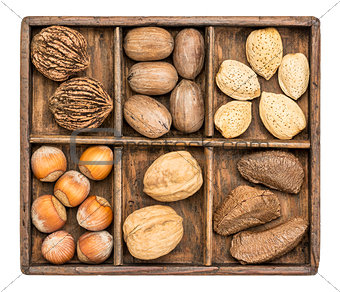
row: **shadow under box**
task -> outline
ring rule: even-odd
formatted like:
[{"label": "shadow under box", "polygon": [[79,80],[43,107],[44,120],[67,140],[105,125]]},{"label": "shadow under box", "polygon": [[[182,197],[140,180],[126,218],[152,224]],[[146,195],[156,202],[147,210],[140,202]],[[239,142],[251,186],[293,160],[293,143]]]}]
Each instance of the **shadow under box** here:
[{"label": "shadow under box", "polygon": [[174,151],[187,150],[197,160],[202,170],[202,174],[204,178],[205,162],[204,149],[191,147],[140,147],[128,146],[123,149],[122,161],[123,173],[122,171],[123,217],[123,222],[133,212],[141,208],[153,205],[166,205],[172,207],[183,219],[184,234],[182,240],[173,251],[166,255],[154,260],[146,261],[140,260],[132,257],[124,242],[124,264],[158,264],[162,263],[171,264],[203,264],[203,259],[204,229],[203,227],[204,207],[204,182],[200,190],[190,197],[186,199],[174,202],[160,202],[153,199],[143,192],[143,181],[144,175],[149,166],[160,156],[169,152]]},{"label": "shadow under box", "polygon": [[[254,184],[244,179],[240,174],[237,168],[237,162],[246,154],[255,153],[257,150],[225,150],[218,148],[214,148],[214,160],[221,162],[213,165],[213,171],[214,175],[213,180],[213,210],[215,211],[217,208],[232,190],[241,185],[247,185],[263,189],[268,189],[277,195],[279,199],[281,207],[281,217],[266,224],[251,228],[246,230],[254,230],[258,231],[268,229],[286,221],[291,218],[300,216],[307,219],[310,223],[309,216],[309,183],[308,150],[297,150],[289,151],[297,157],[302,165],[304,170],[305,176],[300,193],[296,195],[289,194],[271,189],[261,184]],[[237,260],[232,257],[229,252],[232,236],[222,236],[213,231],[213,241],[212,245],[213,251],[213,262],[220,265],[239,264]],[[265,264],[268,265],[275,264],[275,266],[283,264],[309,264],[309,237],[307,232],[302,241],[297,247],[285,255]]]},{"label": "shadow under box", "polygon": [[[114,102],[114,35],[112,27],[80,27],[78,26],[74,28],[84,36],[87,41],[88,47],[88,51],[90,58],[90,65],[86,70],[79,72],[68,79],[79,77],[88,77],[93,78],[101,83]],[[31,134],[58,135],[71,135],[70,131],[59,126],[56,122],[53,115],[49,109],[48,101],[50,96],[52,96],[57,88],[61,83],[49,79],[41,74],[31,62],[32,77],[31,84],[32,91],[31,122],[32,126],[31,130]],[[113,128],[114,124],[114,116],[112,111],[99,128]],[[43,27],[34,27],[32,30],[31,39],[35,35],[40,32]],[[102,133],[90,132],[92,133],[82,133],[82,135],[102,135]]]},{"label": "shadow under box", "polygon": [[[124,102],[133,95],[138,94],[131,89],[127,80],[128,73],[131,67],[138,62],[131,59],[123,52],[123,72],[122,76],[123,80],[122,82],[124,95],[123,96],[122,104],[124,107]],[[201,128],[197,132],[191,133],[185,133],[178,131],[172,124],[170,131],[166,134],[160,138],[181,137],[197,138],[204,137],[204,123]],[[193,81],[197,83],[201,90],[203,98],[206,103],[205,88],[206,70],[205,72],[206,64],[206,55],[205,57],[205,62],[201,72]],[[138,137],[143,136],[136,131],[124,120],[123,125],[123,135],[125,136]],[[170,98],[171,92],[163,95],[149,96],[160,102],[169,110],[170,106]],[[175,38],[178,33],[183,29],[188,27],[162,27],[165,29]],[[173,65],[172,54],[167,58],[159,61],[163,62],[167,62]],[[198,27],[197,29],[202,35],[205,40],[205,28]],[[126,35],[132,28],[130,29],[123,29],[123,40]],[[176,87],[183,78],[179,76]],[[205,52],[207,52],[206,43],[205,45]]]},{"label": "shadow under box", "polygon": [[[215,43],[213,68],[214,76],[216,76],[220,66],[223,61],[229,59],[238,61],[250,67],[246,57],[246,42],[247,38],[251,32],[260,28],[256,27],[215,27]],[[289,53],[303,53],[309,61],[310,37],[310,29],[302,27],[278,27],[277,29],[281,35],[283,46],[283,56]],[[244,139],[275,139],[264,126],[259,115],[259,108],[260,96],[252,100],[252,121],[247,131],[237,138]],[[261,91],[271,92],[279,94],[284,94],[281,89],[278,82],[278,75],[277,71],[268,82],[262,76],[256,75],[260,83]],[[223,93],[217,86],[214,79],[214,90],[213,115],[217,111],[219,107],[228,102],[234,100]],[[297,101],[298,104],[306,116],[307,124],[309,120],[309,86],[306,91]],[[309,140],[308,124],[304,130],[293,138],[296,140]],[[223,138],[220,133],[215,127],[214,137],[219,138]]]},{"label": "shadow under box", "polygon": [[[108,177],[101,181],[97,181],[89,180],[91,185],[89,196],[93,195],[104,197],[110,204],[113,208],[113,197],[114,193],[113,186],[113,172],[112,170]],[[42,241],[47,237],[48,234],[39,232],[32,224],[31,240],[32,238],[31,261],[32,264],[49,264],[42,255],[41,250]],[[76,242],[81,235],[87,231],[78,224],[76,217],[78,206],[71,208],[66,207],[67,213],[67,222],[61,230],[65,230],[71,234]],[[53,194],[55,182],[40,182],[32,173],[32,203],[37,197],[48,194]],[[67,170],[75,170],[79,171],[77,164],[70,158],[70,149],[69,145],[65,145],[61,146],[57,145],[51,145],[62,150],[66,157],[67,161]],[[79,159],[81,153],[89,146],[77,146],[76,150]],[[75,252],[74,258],[64,265],[75,264],[73,263],[81,264],[77,257]],[[105,229],[113,236],[113,222]],[[108,263],[113,264],[113,253],[104,263]],[[33,145],[32,149],[32,153],[40,147],[42,145]]]}]

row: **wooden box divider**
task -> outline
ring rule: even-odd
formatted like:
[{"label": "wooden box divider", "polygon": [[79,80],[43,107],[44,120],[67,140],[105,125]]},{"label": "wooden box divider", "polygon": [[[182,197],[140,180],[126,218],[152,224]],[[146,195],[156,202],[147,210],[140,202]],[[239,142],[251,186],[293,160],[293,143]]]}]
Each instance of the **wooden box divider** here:
[{"label": "wooden box divider", "polygon": [[[22,21],[21,36],[21,127],[21,171],[20,200],[21,268],[24,274],[218,274],[293,274],[298,275],[315,274],[318,268],[320,247],[320,188],[319,184],[320,166],[320,38],[319,21],[313,17],[27,17]],[[221,162],[214,158],[225,151],[235,151],[236,157],[242,151],[261,149],[267,148],[286,149],[290,151],[301,151],[301,157],[308,160],[308,182],[307,190],[309,198],[308,214],[310,223],[308,245],[309,259],[303,264],[267,264],[245,266],[233,263],[223,264],[216,263],[214,257],[214,238],[212,218],[216,191],[216,168]],[[79,147],[97,144],[109,145],[114,152],[114,164],[112,178],[107,182],[111,184],[114,216],[113,226],[114,248],[110,262],[99,265],[85,265],[77,262],[60,266],[32,262],[32,226],[30,216],[33,189],[30,159],[33,148],[41,144],[52,144],[65,147],[73,141]],[[242,39],[249,28],[275,26],[283,29],[285,37],[291,33],[296,37],[300,34],[308,41],[308,50],[310,66],[310,79],[309,92],[303,97],[309,101],[301,105],[308,115],[308,128],[304,134],[292,140],[279,140],[262,133],[258,136],[224,140],[214,128],[213,114],[217,103],[217,96],[215,83],[216,65],[225,52],[217,51],[217,46],[226,39],[232,37],[234,33],[240,33]],[[152,152],[163,151],[167,149],[185,149],[194,146],[204,167],[204,185],[202,201],[202,255],[199,264],[155,263],[125,262],[122,226],[126,210],[124,184],[124,156],[129,155],[130,147],[146,147]],[[193,136],[169,136],[151,140],[141,136],[132,137],[124,135],[123,103],[128,94],[124,78],[126,62],[123,47],[123,38],[125,30],[132,27],[149,25],[160,26],[171,29],[187,27],[198,27],[205,36],[206,51],[204,72],[205,120],[201,137]],[[50,25],[64,25],[74,27],[111,29],[113,37],[112,52],[114,62],[112,70],[114,84],[108,92],[114,98],[114,111],[110,117],[115,131],[91,136],[80,134],[74,137],[63,132],[57,133],[42,133],[32,131],[32,112],[35,105],[32,101],[33,67],[30,60],[30,42],[33,29],[41,28]],[[252,133],[260,130],[254,128]]]}]

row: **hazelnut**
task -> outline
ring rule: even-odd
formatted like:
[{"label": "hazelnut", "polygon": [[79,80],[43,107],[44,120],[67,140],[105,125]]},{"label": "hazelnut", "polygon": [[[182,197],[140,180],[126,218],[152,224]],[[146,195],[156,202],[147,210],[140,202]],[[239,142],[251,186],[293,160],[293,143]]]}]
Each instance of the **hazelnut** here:
[{"label": "hazelnut", "polygon": [[42,249],[41,247],[43,257],[48,261],[54,264],[63,264],[71,260],[74,255],[75,249],[75,243],[73,238],[68,232],[64,231],[58,231],[53,233],[46,237],[42,244]]},{"label": "hazelnut", "polygon": [[77,220],[80,226],[88,230],[93,231],[98,231],[102,230],[106,228],[111,224],[113,217],[113,213],[110,205],[106,199],[102,197],[96,196],[90,196],[79,206],[77,214]]},{"label": "hazelnut", "polygon": [[63,227],[66,222],[67,218],[66,210],[64,206],[60,202],[58,199],[51,195],[43,195],[34,200],[31,211],[32,221],[34,225],[40,232],[49,233],[53,232]]},{"label": "hazelnut", "polygon": [[104,262],[110,255],[112,251],[113,245],[113,237],[106,231],[100,231],[98,232],[87,232],[80,237],[77,243],[77,252],[78,258],[81,262],[91,264],[98,264]]},{"label": "hazelnut", "polygon": [[67,167],[67,163],[66,158],[63,152],[59,149],[55,147],[46,146],[42,146],[34,152],[32,156],[31,161],[32,170],[34,174],[40,181],[47,182],[54,182],[65,172]]},{"label": "hazelnut", "polygon": [[88,179],[82,174],[76,171],[72,170],[63,174],[58,180],[55,185],[54,190],[54,194],[61,202],[63,204],[68,207],[73,207],[77,206],[83,202],[88,195],[90,191],[90,183]]},{"label": "hazelnut", "polygon": [[81,172],[89,178],[93,180],[102,180],[106,178],[112,170],[113,160],[113,152],[109,147],[105,146],[93,146],[86,149],[82,154],[80,158],[79,164],[79,168]]}]

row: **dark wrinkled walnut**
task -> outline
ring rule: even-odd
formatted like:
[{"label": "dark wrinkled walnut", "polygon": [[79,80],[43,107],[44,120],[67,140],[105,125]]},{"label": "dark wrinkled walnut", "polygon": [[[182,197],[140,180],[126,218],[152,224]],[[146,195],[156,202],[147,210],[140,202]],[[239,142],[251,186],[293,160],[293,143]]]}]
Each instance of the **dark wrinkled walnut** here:
[{"label": "dark wrinkled walnut", "polygon": [[261,190],[248,186],[240,186],[230,192],[230,193],[214,213],[214,230],[218,233],[225,236],[236,233],[242,230],[252,227],[267,223],[280,216],[280,204],[277,196],[269,190]]},{"label": "dark wrinkled walnut", "polygon": [[61,84],[57,89],[53,96],[49,100],[49,107],[53,114],[57,123],[61,126],[69,130],[73,130],[85,128],[96,128],[100,126],[112,110],[113,106],[111,97],[108,95],[99,82],[93,79],[85,77],[74,78]]},{"label": "dark wrinkled walnut", "polygon": [[271,188],[290,193],[297,194],[299,193],[304,177],[304,172],[301,164],[297,158],[291,153],[282,151],[262,151],[243,156],[238,163],[237,166],[240,173],[243,177],[253,183],[261,183]]},{"label": "dark wrinkled walnut", "polygon": [[31,45],[31,55],[32,63],[34,64],[38,71],[48,78],[57,81],[63,81],[72,75],[87,68],[90,62],[87,50],[87,43],[82,34],[72,29],[61,26],[52,26],[41,30],[42,31],[33,37]]}]

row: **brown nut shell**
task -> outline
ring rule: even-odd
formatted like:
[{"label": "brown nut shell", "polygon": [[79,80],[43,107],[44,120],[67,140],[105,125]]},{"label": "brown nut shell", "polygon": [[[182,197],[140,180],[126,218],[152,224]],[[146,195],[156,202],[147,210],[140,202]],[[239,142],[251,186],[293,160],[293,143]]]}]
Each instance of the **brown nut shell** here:
[{"label": "brown nut shell", "polygon": [[65,231],[58,231],[51,234],[45,238],[42,244],[42,249],[41,247],[43,257],[48,261],[54,264],[60,265],[65,263],[72,259],[74,255],[75,249],[75,243],[72,235]]},{"label": "brown nut shell", "polygon": [[162,28],[158,27],[141,27],[130,30],[127,34],[124,39],[124,49],[127,56],[132,59],[136,61],[154,61],[161,60],[166,58],[172,53],[174,46],[174,40],[171,34],[166,30]]},{"label": "brown nut shell", "polygon": [[139,133],[149,138],[157,138],[165,134],[170,131],[172,120],[171,114],[170,113],[165,106],[156,100],[150,97],[142,95],[134,95],[127,100],[124,105],[124,117],[128,124],[135,130]]},{"label": "brown nut shell", "polygon": [[174,66],[169,63],[165,62],[142,62],[134,64],[130,69],[127,79],[132,90],[138,93],[148,95],[160,95],[165,94],[169,92],[175,87],[178,80],[177,72]]},{"label": "brown nut shell", "polygon": [[113,165],[113,153],[111,149],[107,146],[93,146],[86,149],[82,154],[79,160],[79,168],[81,172],[89,178],[93,180],[102,180],[106,178],[110,173],[112,169]]},{"label": "brown nut shell", "polygon": [[198,131],[202,127],[204,120],[204,101],[200,87],[194,82],[187,80],[183,79],[175,88],[171,93],[170,102],[170,110],[173,120],[173,124],[176,129],[185,133],[192,133]]},{"label": "brown nut shell", "polygon": [[97,196],[89,196],[79,207],[77,213],[77,220],[79,225],[84,228],[91,231],[99,231],[103,230],[108,227],[111,223],[113,218],[113,214],[111,206],[105,198]]},{"label": "brown nut shell", "polygon": [[81,262],[89,264],[99,264],[103,262],[108,259],[112,251],[113,247],[113,237],[106,231],[98,231],[96,232],[87,232],[80,237],[77,243],[77,252],[78,258]]},{"label": "brown nut shell", "polygon": [[65,207],[60,203],[58,199],[51,195],[43,195],[34,200],[31,210],[32,223],[40,232],[49,233],[53,232],[61,228],[65,225],[67,219],[67,215]]},{"label": "brown nut shell", "polygon": [[143,191],[154,199],[163,202],[169,202],[181,200],[193,195],[200,189],[203,183],[202,171],[196,159],[187,151],[174,151],[165,154],[156,159],[147,170],[144,176],[144,187]]},{"label": "brown nut shell", "polygon": [[32,63],[34,64],[38,71],[48,78],[57,81],[64,81],[71,75],[84,70],[88,67],[90,60],[87,51],[87,43],[83,35],[77,31],[67,27],[61,26],[51,26],[41,30],[40,32],[33,37],[31,44],[31,55]]},{"label": "brown nut shell", "polygon": [[59,148],[48,146],[42,146],[34,152],[31,158],[31,165],[33,173],[40,181],[47,182],[54,182],[65,172],[67,167],[67,163],[66,158],[64,154]]},{"label": "brown nut shell", "polygon": [[127,217],[123,225],[124,239],[131,255],[138,259],[147,260],[155,259],[167,254],[175,248],[181,240],[183,236],[183,220],[171,207],[165,206],[155,205],[140,209],[134,212]]},{"label": "brown nut shell", "polygon": [[97,128],[102,124],[113,108],[113,103],[111,98],[104,89],[101,83],[92,78],[84,77],[80,77],[71,79],[63,83],[58,87],[53,95],[49,99],[49,108],[53,115],[58,125],[69,130],[74,130],[86,128]]},{"label": "brown nut shell", "polygon": [[195,79],[202,70],[204,62],[205,53],[204,44],[204,40],[202,35],[199,31],[195,29],[190,28],[181,30],[177,35],[175,39],[175,45],[173,55],[173,61],[179,75],[187,79]]},{"label": "brown nut shell", "polygon": [[61,202],[61,203],[67,207],[73,207],[77,206],[83,202],[88,195],[90,191],[90,183],[88,179],[82,174],[76,171],[72,170],[66,172],[59,178],[54,187],[54,194]]}]

